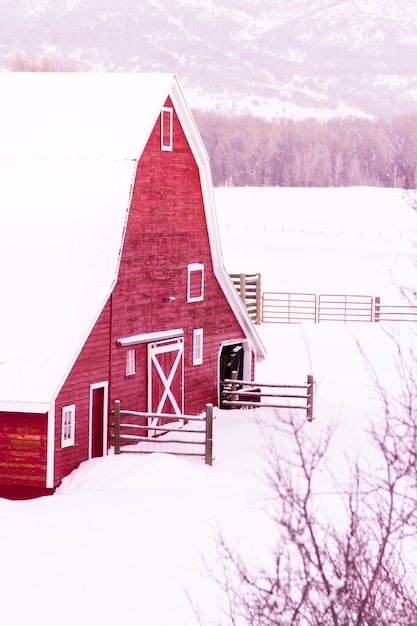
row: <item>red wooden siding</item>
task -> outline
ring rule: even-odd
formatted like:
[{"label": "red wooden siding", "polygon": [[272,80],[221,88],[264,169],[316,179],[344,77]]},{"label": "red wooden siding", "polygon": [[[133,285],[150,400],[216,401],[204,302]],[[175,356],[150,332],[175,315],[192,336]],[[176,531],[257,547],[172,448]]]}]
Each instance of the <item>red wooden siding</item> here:
[{"label": "red wooden siding", "polygon": [[[137,172],[117,285],[113,297],[112,355],[113,375],[110,402],[121,398],[131,409],[146,410],[146,390],[147,366],[145,345],[137,346],[136,363],[136,375],[126,381],[125,368],[126,349],[116,347],[116,339],[137,334],[179,328],[184,328],[185,370],[185,413],[201,412],[207,402],[217,403],[218,383],[218,355],[221,341],[233,339],[242,340],[243,333],[213,273],[212,263],[198,168],[174,110],[172,151],[161,151],[160,120],[156,123],[140,161]],[[204,263],[204,301],[187,303],[187,266],[191,263]],[[204,361],[202,365],[192,366],[193,332],[195,328],[204,328]],[[169,296],[175,297],[175,301],[167,302]],[[168,98],[165,106],[173,106]]]},{"label": "red wooden siding", "polygon": [[0,497],[8,497],[7,493],[13,493],[12,486],[17,487],[25,486],[39,488],[46,487],[46,458],[47,436],[47,415],[43,414],[21,413],[0,413],[0,484],[7,487],[4,491],[0,486]]},{"label": "red wooden siding", "polygon": [[[218,403],[218,360],[222,342],[242,342],[244,334],[214,275],[198,167],[174,109],[173,116],[172,150],[162,150],[160,132],[164,132],[164,145],[168,142],[167,124],[162,128],[160,117],[156,122],[138,165],[116,286],[81,351],[55,401],[54,464],[54,486],[89,457],[90,417],[90,385],[108,381],[110,410],[115,400],[120,399],[123,407],[145,412],[148,408],[148,356],[146,343],[135,345],[136,374],[126,376],[126,354],[130,348],[117,346],[117,340],[127,336],[177,329],[184,330],[184,386],[178,374],[172,379],[175,396],[184,400],[183,413],[201,413],[207,402]],[[48,424],[46,415],[2,413],[0,417],[0,485],[12,488],[20,486],[33,496],[46,493],[47,441]],[[62,408],[75,404],[75,444],[62,448]],[[193,366],[193,333],[194,329],[203,329],[203,364]],[[190,280],[190,297],[198,297],[203,291],[204,299],[187,302],[189,264],[202,264],[204,271],[196,271]],[[92,445],[92,456],[100,454],[100,429],[97,425],[98,438]],[[161,405],[164,412],[174,405],[167,400]],[[154,397],[162,389],[155,378]],[[170,363],[168,354],[164,366],[168,371]],[[168,97],[165,106],[174,106]],[[97,416],[101,404],[97,401]],[[203,290],[200,283],[204,275]]]},{"label": "red wooden siding", "polygon": [[103,450],[104,427],[103,420],[105,393],[103,386],[92,390],[92,432],[90,433],[91,439],[91,457],[95,458],[103,456],[107,449]]},{"label": "red wooden siding", "polygon": [[[109,300],[86,342],[63,387],[57,398],[55,405],[55,474],[54,478],[55,486],[59,484],[63,477],[67,475],[83,461],[88,458],[89,446],[89,417],[90,385],[98,382],[109,381],[110,353],[110,329],[111,309]],[[61,447],[62,426],[62,407],[67,406],[75,403],[75,445],[64,448]]]}]

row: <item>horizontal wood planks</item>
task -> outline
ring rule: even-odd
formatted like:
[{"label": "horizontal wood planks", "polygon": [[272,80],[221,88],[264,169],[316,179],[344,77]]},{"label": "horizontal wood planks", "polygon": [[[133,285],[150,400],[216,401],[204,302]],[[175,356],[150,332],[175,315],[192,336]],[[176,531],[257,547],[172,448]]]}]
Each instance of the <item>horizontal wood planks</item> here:
[{"label": "horizontal wood planks", "polygon": [[[175,328],[184,328],[184,409],[186,413],[199,413],[208,402],[216,403],[218,390],[218,356],[221,342],[230,339],[242,340],[243,333],[214,275],[198,167],[174,110],[173,150],[161,152],[160,147],[160,125],[158,120],[140,160],[133,190],[131,206],[117,283],[113,296],[112,321],[112,352],[113,376],[110,403],[123,398],[123,404],[138,410],[146,410],[146,385],[147,375],[146,346],[136,346],[136,375],[127,381],[124,368],[127,349],[119,348],[115,342],[120,337]],[[187,266],[192,263],[204,263],[204,301],[187,302]],[[197,328],[203,328],[203,365],[193,366],[193,330]],[[165,106],[172,106],[169,99]],[[175,300],[167,302],[171,295]]]},{"label": "horizontal wood planks", "polygon": [[46,483],[46,456],[47,434],[47,415],[27,413],[8,413],[2,412],[0,416],[0,484],[9,485],[28,485],[36,487],[43,487]]},{"label": "horizontal wood planks", "polygon": [[[135,373],[126,376],[126,347],[120,347],[117,342],[122,337],[182,328],[184,340],[184,413],[199,414],[207,403],[215,404],[218,400],[218,362],[222,342],[241,342],[245,336],[214,274],[199,169],[175,111],[173,119],[173,150],[161,150],[161,126],[159,117],[140,158],[132,191],[131,203],[116,282],[113,291],[98,320],[91,320],[92,329],[73,365],[68,364],[69,372],[55,401],[54,456],[53,485],[58,486],[62,479],[89,457],[90,417],[90,387],[102,383],[108,383],[110,407],[116,399],[138,411],[147,410],[148,360],[146,344],[135,345]],[[14,416],[10,420],[10,432],[5,427],[5,422],[0,424],[0,484],[6,480],[41,486],[46,484],[47,416],[40,421],[31,416]],[[188,265],[197,263],[204,265],[204,298],[200,301],[187,302]],[[75,444],[62,448],[62,408],[75,404]],[[201,365],[193,365],[193,333],[195,329],[203,329],[203,357]],[[165,104],[169,108],[172,104],[169,97]]]},{"label": "horizontal wood planks", "polygon": [[[109,300],[92,330],[55,402],[55,457],[54,480],[55,486],[83,461],[87,459],[89,450],[90,385],[109,380],[110,354],[110,332],[111,308]],[[75,403],[75,445],[65,448],[61,448],[62,424],[62,408]]]}]

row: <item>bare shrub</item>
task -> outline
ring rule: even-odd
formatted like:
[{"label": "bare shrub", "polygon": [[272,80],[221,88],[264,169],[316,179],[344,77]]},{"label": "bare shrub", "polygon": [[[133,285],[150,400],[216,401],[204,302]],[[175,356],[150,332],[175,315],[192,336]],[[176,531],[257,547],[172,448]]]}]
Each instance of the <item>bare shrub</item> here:
[{"label": "bare shrub", "polygon": [[77,67],[74,61],[57,58],[39,57],[28,57],[21,54],[16,55],[11,64],[11,70],[15,72],[77,72]]},{"label": "bare shrub", "polygon": [[417,597],[413,582],[416,574],[405,560],[407,545],[411,545],[416,536],[415,413],[410,413],[406,405],[400,407],[406,411],[398,413],[393,404],[393,411],[387,409],[383,420],[371,429],[373,460],[370,465],[346,461],[347,474],[335,480],[329,481],[328,455],[331,444],[331,434],[328,430],[321,440],[313,441],[310,426],[291,417],[279,422],[274,439],[285,443],[286,452],[270,445],[267,478],[271,493],[265,507],[276,527],[277,535],[270,564],[260,569],[248,564],[220,536],[218,540],[218,567],[211,574],[227,600],[228,614],[221,626],[272,626],[328,626],[413,626],[417,624]]}]

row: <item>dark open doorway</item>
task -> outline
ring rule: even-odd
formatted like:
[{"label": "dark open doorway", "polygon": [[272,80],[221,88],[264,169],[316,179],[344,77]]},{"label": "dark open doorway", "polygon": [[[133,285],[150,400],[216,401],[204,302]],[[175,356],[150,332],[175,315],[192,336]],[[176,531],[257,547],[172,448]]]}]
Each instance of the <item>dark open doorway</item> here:
[{"label": "dark open doorway", "polygon": [[220,397],[219,404],[220,408],[226,408],[221,404],[224,397],[223,392],[228,385],[224,385],[222,381],[226,379],[230,379],[233,371],[236,371],[238,380],[243,380],[244,364],[244,351],[242,343],[232,344],[223,346],[220,356],[220,365],[219,369],[220,381]]}]

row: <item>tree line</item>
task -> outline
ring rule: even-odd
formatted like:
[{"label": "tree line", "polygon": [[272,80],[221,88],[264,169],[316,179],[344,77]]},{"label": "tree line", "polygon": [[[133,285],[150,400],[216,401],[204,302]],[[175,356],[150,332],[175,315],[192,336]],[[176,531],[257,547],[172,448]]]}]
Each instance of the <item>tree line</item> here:
[{"label": "tree line", "polygon": [[337,118],[323,121],[317,119],[269,121],[251,116],[232,117],[217,113],[198,111],[193,113],[210,158],[214,186],[340,187],[345,186],[363,186],[417,188],[417,113],[404,114],[388,119]]},{"label": "tree line", "polygon": [[[313,118],[297,121],[286,119],[271,121],[249,115],[233,117],[218,113],[195,110],[193,114],[210,158],[213,183],[216,187],[227,186],[337,187],[354,186],[397,187],[408,189],[417,189],[417,111],[386,119],[337,118],[324,121]],[[77,71],[76,65],[71,61],[25,56],[19,53],[11,62],[11,71]]]}]

